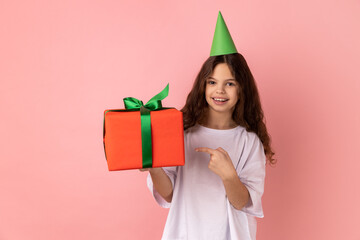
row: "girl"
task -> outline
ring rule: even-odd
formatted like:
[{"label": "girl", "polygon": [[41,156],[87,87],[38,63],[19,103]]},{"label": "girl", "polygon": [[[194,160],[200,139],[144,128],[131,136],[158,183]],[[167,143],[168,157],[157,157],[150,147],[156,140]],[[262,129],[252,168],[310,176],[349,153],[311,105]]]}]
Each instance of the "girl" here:
[{"label": "girl", "polygon": [[256,238],[256,217],[263,218],[263,213],[261,199],[264,189],[265,169],[266,159],[273,165],[273,152],[270,145],[270,138],[267,132],[258,92],[254,79],[243,56],[236,51],[231,53],[212,55],[206,60],[197,76],[192,89],[187,98],[186,104],[182,109],[184,120],[185,166],[146,169],[150,172],[147,179],[148,186],[158,204],[163,207],[170,209],[164,230],[162,239],[216,240],[235,239],[244,240]]}]

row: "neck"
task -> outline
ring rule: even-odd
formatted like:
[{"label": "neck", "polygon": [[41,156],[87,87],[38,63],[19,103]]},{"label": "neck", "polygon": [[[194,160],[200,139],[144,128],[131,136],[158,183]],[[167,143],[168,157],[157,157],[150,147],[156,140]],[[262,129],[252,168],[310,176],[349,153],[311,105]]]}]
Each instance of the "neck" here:
[{"label": "neck", "polygon": [[232,112],[225,113],[221,113],[209,110],[209,108],[208,107],[203,116],[199,121],[199,124],[209,128],[217,129],[221,129],[221,130],[234,128],[238,126],[234,120],[232,118]]}]

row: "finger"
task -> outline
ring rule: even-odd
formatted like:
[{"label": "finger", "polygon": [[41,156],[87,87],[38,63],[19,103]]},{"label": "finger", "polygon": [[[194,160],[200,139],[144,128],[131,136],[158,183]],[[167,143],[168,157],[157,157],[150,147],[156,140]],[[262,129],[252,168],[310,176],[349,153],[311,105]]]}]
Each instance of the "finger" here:
[{"label": "finger", "polygon": [[148,171],[151,169],[149,168],[141,168],[143,169],[139,169],[139,171],[143,172]]},{"label": "finger", "polygon": [[205,152],[210,154],[214,154],[215,152],[215,150],[210,148],[204,147],[198,147],[200,148],[196,148],[195,151],[200,152]]}]

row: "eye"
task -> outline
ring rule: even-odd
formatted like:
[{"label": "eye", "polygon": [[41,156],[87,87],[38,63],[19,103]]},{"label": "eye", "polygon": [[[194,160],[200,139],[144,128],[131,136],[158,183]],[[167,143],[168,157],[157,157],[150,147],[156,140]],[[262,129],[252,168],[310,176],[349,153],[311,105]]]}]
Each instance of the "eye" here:
[{"label": "eye", "polygon": [[215,81],[210,80],[209,79],[208,84],[212,85],[215,84]]},{"label": "eye", "polygon": [[235,86],[235,83],[231,82],[226,83],[230,86]]}]

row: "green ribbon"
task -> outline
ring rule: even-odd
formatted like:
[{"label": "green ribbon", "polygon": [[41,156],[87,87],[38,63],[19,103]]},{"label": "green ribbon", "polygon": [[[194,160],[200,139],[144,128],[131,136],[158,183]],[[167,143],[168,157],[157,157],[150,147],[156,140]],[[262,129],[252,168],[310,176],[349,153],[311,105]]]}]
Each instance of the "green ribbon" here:
[{"label": "green ribbon", "polygon": [[[142,168],[152,168],[152,155],[151,122],[150,111],[154,111],[164,109],[168,109],[162,107],[161,101],[168,96],[169,88],[169,83],[167,86],[159,93],[152,98],[144,105],[142,101],[138,99],[132,97],[128,97],[123,99],[126,110],[109,110],[104,113],[103,138],[105,135],[105,114],[110,111],[135,111],[140,110],[141,122],[142,151]],[[104,150],[105,148],[105,141],[104,143]],[[106,158],[106,152],[105,155]]]}]

